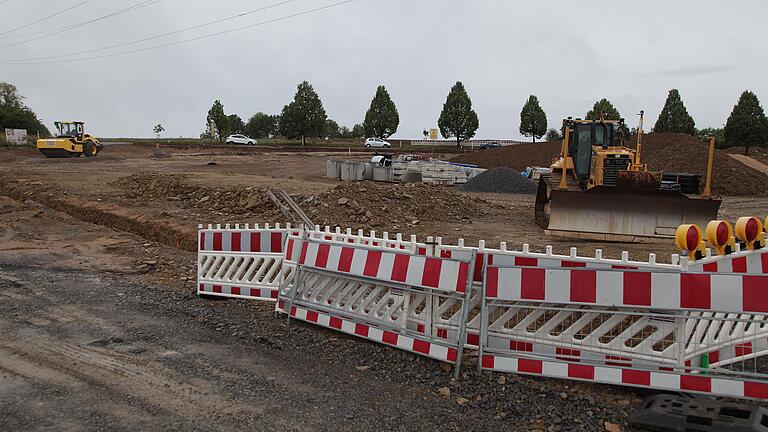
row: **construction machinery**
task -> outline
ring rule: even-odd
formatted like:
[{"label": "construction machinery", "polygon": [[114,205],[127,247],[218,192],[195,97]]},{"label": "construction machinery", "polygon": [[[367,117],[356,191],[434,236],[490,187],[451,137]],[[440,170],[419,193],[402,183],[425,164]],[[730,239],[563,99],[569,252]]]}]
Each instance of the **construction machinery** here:
[{"label": "construction machinery", "polygon": [[563,139],[560,157],[551,165],[551,173],[540,176],[535,207],[535,219],[537,224],[545,229],[546,234],[560,237],[619,242],[644,242],[673,238],[677,227],[683,224],[696,224],[703,226],[716,218],[722,200],[711,193],[712,166],[714,155],[714,140],[710,140],[710,149],[705,188],[700,192],[701,174],[651,172],[641,161],[643,113],[641,111],[636,150],[626,147],[625,143],[628,133],[624,120],[585,120],[568,118],[563,121]]},{"label": "construction machinery", "polygon": [[85,126],[83,122],[54,122],[57,132],[55,138],[43,139],[37,140],[37,149],[45,156],[51,158],[62,158],[77,157],[84,155],[87,157],[94,157],[100,152],[103,146],[96,138],[85,132]]}]

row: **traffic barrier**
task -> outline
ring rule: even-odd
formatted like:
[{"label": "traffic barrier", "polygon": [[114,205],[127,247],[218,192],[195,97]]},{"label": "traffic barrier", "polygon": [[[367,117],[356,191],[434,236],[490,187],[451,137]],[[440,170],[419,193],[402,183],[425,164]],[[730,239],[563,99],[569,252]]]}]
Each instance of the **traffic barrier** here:
[{"label": "traffic barrier", "polygon": [[199,232],[197,292],[202,295],[268,300],[276,300],[282,266],[283,246],[289,233],[298,232],[289,225],[282,228],[277,224],[273,227],[267,224],[263,227],[246,225],[224,226],[199,226]]},{"label": "traffic barrier", "polygon": [[[474,263],[474,255],[465,260],[425,256],[419,253],[417,243],[411,243],[408,249],[345,241],[318,239],[315,232],[288,236],[284,263],[294,265],[295,271],[283,274],[276,310],[295,318],[454,364],[458,373],[466,338],[466,324],[469,311],[471,288],[471,269]],[[440,326],[447,322],[457,329],[453,336]]]}]

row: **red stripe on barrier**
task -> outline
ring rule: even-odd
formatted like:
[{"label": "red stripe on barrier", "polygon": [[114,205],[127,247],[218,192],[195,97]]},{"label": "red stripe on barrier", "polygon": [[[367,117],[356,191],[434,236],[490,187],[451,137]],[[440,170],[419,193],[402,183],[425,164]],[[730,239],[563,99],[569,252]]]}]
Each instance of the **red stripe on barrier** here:
[{"label": "red stripe on barrier", "polygon": [[543,369],[543,363],[541,360],[523,359],[518,359],[518,371],[521,372],[528,373],[541,374]]},{"label": "red stripe on barrier", "polygon": [[[768,277],[764,276],[746,276],[742,276],[742,298],[744,311],[763,312],[768,312]],[[768,254],[766,254],[762,256],[768,256]]]},{"label": "red stripe on barrier", "polygon": [[205,291],[205,285],[201,283],[200,282],[198,289],[198,291]]},{"label": "red stripe on barrier", "polygon": [[200,234],[200,245],[199,249],[202,250],[206,250],[205,247],[205,241],[206,233],[203,231],[201,231]]},{"label": "red stripe on barrier", "polygon": [[462,261],[459,265],[459,272],[457,277],[456,292],[466,292],[467,282],[469,270],[469,264]]},{"label": "red stripe on barrier", "polygon": [[529,342],[510,340],[509,342],[509,346],[510,350],[517,351],[532,352],[533,350],[533,343]]},{"label": "red stripe on barrier", "polygon": [[359,336],[368,337],[369,332],[369,328],[367,325],[357,324],[355,326],[355,334]]},{"label": "red stripe on barrier", "polygon": [[213,233],[213,250],[216,251],[222,251],[222,236],[223,238],[222,232],[217,232]]},{"label": "red stripe on barrier", "polygon": [[768,399],[768,383],[753,382],[748,381],[744,383],[744,396],[750,398]]},{"label": "red stripe on barrier", "polygon": [[592,303],[596,303],[596,271],[592,270],[572,270],[570,276],[571,285],[570,296],[571,301],[577,302]]},{"label": "red stripe on barrier", "polygon": [[713,263],[708,263],[703,265],[703,271],[706,272],[718,272],[718,263],[716,262],[711,262]]},{"label": "red stripe on barrier", "polygon": [[456,362],[457,356],[457,352],[458,352],[456,348],[449,348],[448,351],[447,356],[447,360],[450,362]]},{"label": "red stripe on barrier", "polygon": [[343,246],[340,256],[338,267],[338,271],[343,272],[349,272],[351,269],[352,260],[354,255],[354,248],[344,247]]},{"label": "red stripe on barrier", "polygon": [[637,270],[640,268],[635,266],[616,265],[612,265],[611,268],[611,269],[618,270]]},{"label": "red stripe on barrier", "polygon": [[443,261],[439,259],[435,258],[426,258],[425,261],[422,277],[422,285],[434,288],[438,287],[439,283],[442,263]]},{"label": "red stripe on barrier", "polygon": [[397,345],[399,334],[387,331],[383,332],[382,342],[388,344],[393,345]]},{"label": "red stripe on barrier", "polygon": [[419,353],[426,354],[428,355],[430,351],[430,346],[432,345],[428,342],[416,339],[414,339],[413,342],[413,351]]},{"label": "red stripe on barrier", "polygon": [[307,311],[306,314],[306,320],[313,323],[317,323],[318,321],[319,314],[315,311]]},{"label": "red stripe on barrier", "polygon": [[711,378],[709,377],[686,375],[680,375],[680,386],[681,390],[685,390],[705,392],[711,392]]},{"label": "red stripe on barrier", "polygon": [[[287,243],[285,258],[289,261],[292,261],[293,248],[294,244],[294,239],[289,239]],[[252,232],[251,238],[251,242],[252,250],[251,250],[253,253],[253,234]]]},{"label": "red stripe on barrier", "polygon": [[710,364],[719,362],[719,351],[715,351],[708,353],[708,360]]},{"label": "red stripe on barrier", "polygon": [[426,248],[423,247],[419,247],[417,251],[417,254],[422,256],[426,255]]},{"label": "red stripe on barrier", "polygon": [[231,287],[230,290],[230,294],[233,295],[241,295],[241,289],[238,287]]},{"label": "red stripe on barrier", "polygon": [[343,322],[340,318],[334,317],[330,317],[329,322],[329,327],[336,329],[341,329],[343,324]]},{"label": "red stripe on barrier", "polygon": [[735,347],[735,356],[738,357],[749,355],[753,353],[753,349],[752,344],[751,342],[745,342],[747,343],[737,344]]},{"label": "red stripe on barrier", "polygon": [[406,280],[410,256],[402,254],[396,254],[394,259],[392,272],[391,277],[391,281],[401,282],[405,282]]},{"label": "red stripe on barrier", "polygon": [[594,366],[589,365],[573,364],[568,364],[568,377],[573,378],[589,380],[594,380]]},{"label": "red stripe on barrier", "polygon": [[680,282],[680,304],[682,308],[707,309],[711,308],[711,283],[710,275],[706,274],[682,274]]},{"label": "red stripe on barrier", "polygon": [[650,272],[625,272],[623,275],[623,300],[625,305],[630,305],[651,306],[651,282],[652,278]]},{"label": "red stripe on barrier", "polygon": [[495,357],[490,355],[484,355],[482,359],[482,367],[486,369],[495,369]]},{"label": "red stripe on barrier", "polygon": [[222,293],[222,286],[220,285],[213,285],[212,290],[212,292],[217,293]]},{"label": "red stripe on barrier", "polygon": [[274,290],[270,291],[270,297],[273,299],[277,299],[278,297],[279,292],[277,290]]},{"label": "red stripe on barrier", "polygon": [[276,253],[282,252],[283,237],[283,233],[279,232],[275,232],[271,234],[271,251],[269,252]]},{"label": "red stripe on barrier", "polygon": [[761,256],[761,267],[762,273],[768,273],[768,253],[762,253]]},{"label": "red stripe on barrier", "polygon": [[538,260],[537,258],[515,257],[514,261],[514,265],[516,266],[527,267],[534,267],[538,266]]},{"label": "red stripe on barrier", "polygon": [[299,264],[304,265],[306,260],[306,256],[308,251],[309,242],[303,242],[302,245],[301,251],[300,253]]},{"label": "red stripe on barrier", "polygon": [[[261,252],[261,232],[250,232],[250,252]],[[290,245],[292,250],[293,240],[290,240]],[[290,250],[289,252],[288,259],[290,259]]]},{"label": "red stripe on barrier", "polygon": [[437,330],[437,337],[445,339],[449,338],[448,337],[448,333],[447,329],[439,328]]},{"label": "red stripe on barrier", "polygon": [[477,334],[471,333],[467,333],[466,342],[470,345],[479,345],[479,335]]},{"label": "red stripe on barrier", "polygon": [[239,232],[231,232],[230,241],[230,247],[231,251],[238,252],[242,251],[241,250],[241,233]]},{"label": "red stripe on barrier", "polygon": [[363,275],[370,277],[376,277],[378,273],[379,268],[382,256],[382,251],[368,251],[366,255],[365,263],[364,268]]},{"label": "red stripe on barrier", "polygon": [[441,250],[440,253],[440,257],[450,259],[452,256],[452,251],[448,250]]},{"label": "red stripe on barrier", "polygon": [[646,371],[626,369],[622,369],[622,383],[627,384],[646,386],[650,386],[651,379],[651,375],[650,371]]},{"label": "red stripe on barrier", "polygon": [[488,267],[486,273],[486,296],[493,298],[498,297],[498,275],[499,269],[496,267]]},{"label": "red stripe on barrier", "polygon": [[568,268],[579,268],[586,267],[586,263],[584,262],[564,261],[561,262],[561,267]]},{"label": "red stripe on barrier", "polygon": [[521,298],[528,300],[545,300],[545,269],[535,268],[523,268],[521,276]]},{"label": "red stripe on barrier", "polygon": [[319,244],[316,258],[315,263],[315,267],[325,269],[327,266],[329,256],[330,248],[330,244]]},{"label": "red stripe on barrier", "polygon": [[290,316],[294,316],[295,317],[297,313],[297,307],[295,306],[291,306],[290,312]]},{"label": "red stripe on barrier", "polygon": [[747,271],[747,264],[746,257],[737,257],[732,260],[732,272],[737,273],[746,273]]}]

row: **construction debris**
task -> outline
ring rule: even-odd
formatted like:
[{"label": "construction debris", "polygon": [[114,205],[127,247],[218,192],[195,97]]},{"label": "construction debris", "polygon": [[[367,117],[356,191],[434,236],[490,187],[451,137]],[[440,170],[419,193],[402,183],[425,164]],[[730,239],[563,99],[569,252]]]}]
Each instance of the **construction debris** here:
[{"label": "construction debris", "polygon": [[535,194],[537,190],[536,183],[522,176],[521,173],[513,169],[505,167],[497,167],[486,171],[469,180],[466,184],[460,187],[460,190],[466,192],[486,192],[505,193],[528,194]]}]

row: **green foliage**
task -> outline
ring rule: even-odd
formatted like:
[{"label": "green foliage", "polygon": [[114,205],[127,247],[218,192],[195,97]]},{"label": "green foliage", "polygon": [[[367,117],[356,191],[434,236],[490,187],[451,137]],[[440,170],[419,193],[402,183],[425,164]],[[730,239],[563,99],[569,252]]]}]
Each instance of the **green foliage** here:
[{"label": "green foliage", "polygon": [[245,125],[243,121],[239,116],[235,114],[227,115],[227,123],[226,136],[237,133],[240,134],[244,133],[245,129]]},{"label": "green foliage", "polygon": [[697,131],[697,136],[702,140],[708,142],[710,136],[714,136],[716,141],[715,142],[715,146],[718,148],[726,148],[724,128],[705,128]]},{"label": "green foliage", "polygon": [[311,136],[318,137],[322,136],[325,130],[327,116],[319,97],[310,84],[306,80],[298,85],[297,92],[292,102],[284,107],[282,111],[280,125],[280,133],[291,140],[300,136],[303,146],[306,142],[306,137]]},{"label": "green foliage", "polygon": [[333,138],[337,138],[341,137],[339,124],[335,121],[331,119],[327,119],[324,132],[324,137]]},{"label": "green foliage", "polygon": [[208,113],[206,121],[207,125],[207,133],[213,138],[218,138],[219,142],[222,142],[228,129],[228,118],[224,112],[224,108],[222,104],[219,100],[216,99]]},{"label": "green foliage", "polygon": [[655,132],[680,133],[684,133],[692,135],[696,135],[695,123],[691,116],[689,115],[677,89],[671,89],[669,93],[664,106],[658,118],[653,130]]},{"label": "green foliage", "polygon": [[262,112],[258,112],[251,117],[246,124],[244,130],[247,135],[252,138],[261,139],[268,138],[276,134],[279,120],[279,116],[266,114]]},{"label": "green foliage", "polygon": [[376,93],[366,114],[364,122],[365,134],[369,137],[387,138],[395,133],[399,125],[399,115],[396,107],[385,87],[381,84],[377,89]]},{"label": "green foliage", "polygon": [[766,146],[768,143],[768,121],[764,112],[756,95],[750,91],[744,91],[736,104],[725,125],[724,134],[725,145],[729,147],[740,146],[745,146],[745,154],[748,154],[749,147],[758,146]]},{"label": "green foliage", "polygon": [[158,124],[154,126],[153,131],[157,136],[158,140],[159,139],[161,135],[165,130],[162,124]]},{"label": "green foliage", "polygon": [[562,141],[563,138],[561,132],[558,130],[553,128],[549,128],[547,132],[545,138],[546,141]]},{"label": "green foliage", "polygon": [[50,132],[42,123],[34,112],[23,103],[24,96],[20,95],[15,86],[6,82],[0,81],[0,132],[3,132],[5,128],[14,129],[23,129],[27,130],[28,135],[39,134],[43,137],[50,137]]},{"label": "green foliage", "polygon": [[600,120],[602,115],[603,120],[618,120],[622,117],[619,112],[610,101],[604,98],[596,102],[591,110],[586,113],[585,120]]},{"label": "green foliage", "polygon": [[364,138],[365,136],[365,129],[363,125],[361,124],[355,124],[352,129],[350,134],[350,138]]},{"label": "green foliage", "polygon": [[472,108],[472,103],[462,83],[457,81],[449,93],[438,121],[438,126],[443,137],[446,138],[455,137],[457,141],[457,146],[461,147],[461,141],[471,139],[474,135],[479,126],[479,120],[477,114]]},{"label": "green foliage", "polygon": [[539,102],[536,96],[530,95],[523,107],[520,116],[521,119],[519,131],[525,136],[533,137],[533,142],[545,135],[547,132],[547,121],[546,114],[540,106]]}]

